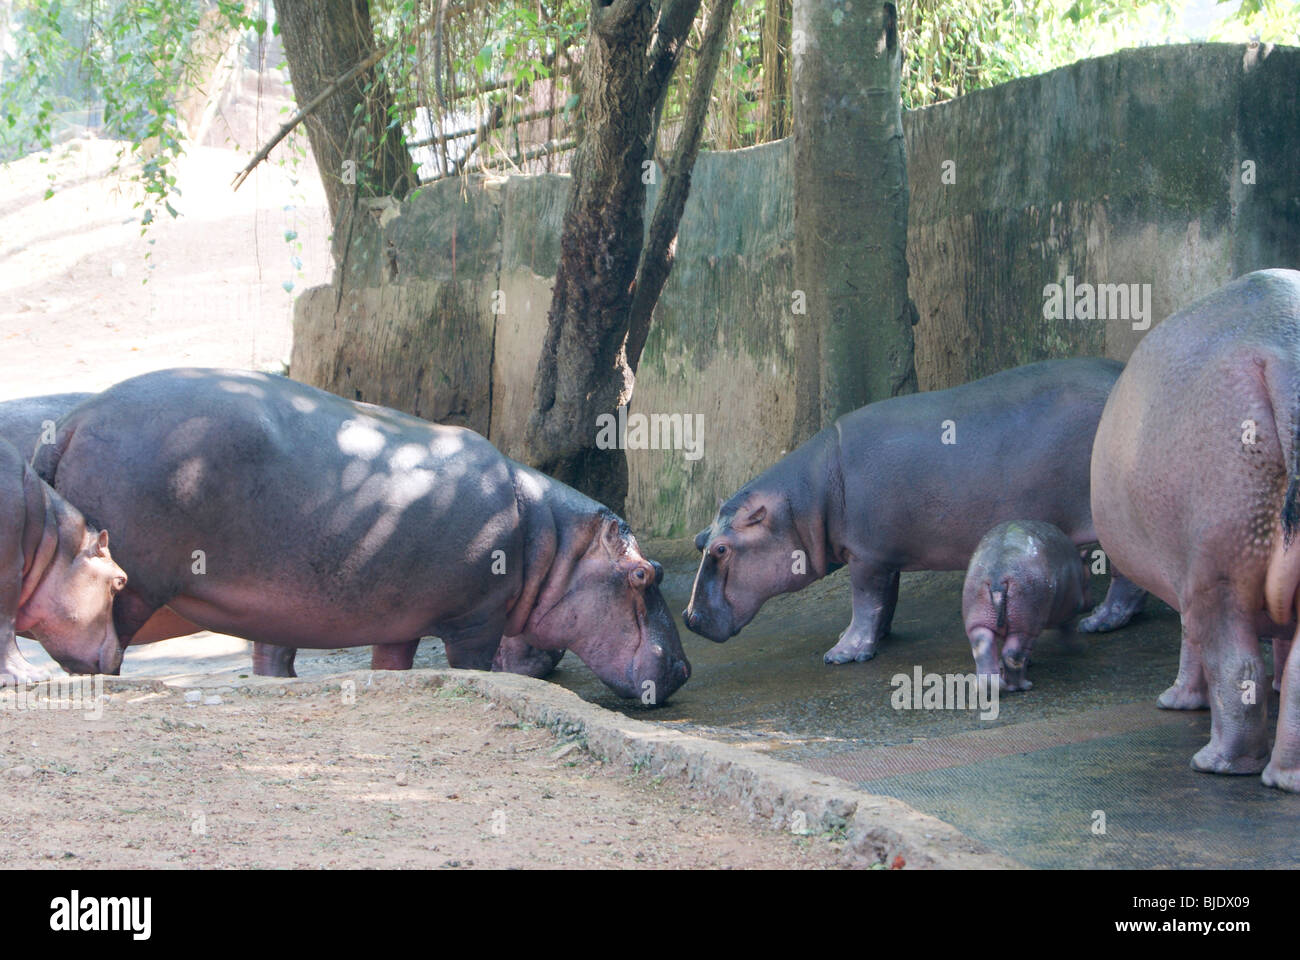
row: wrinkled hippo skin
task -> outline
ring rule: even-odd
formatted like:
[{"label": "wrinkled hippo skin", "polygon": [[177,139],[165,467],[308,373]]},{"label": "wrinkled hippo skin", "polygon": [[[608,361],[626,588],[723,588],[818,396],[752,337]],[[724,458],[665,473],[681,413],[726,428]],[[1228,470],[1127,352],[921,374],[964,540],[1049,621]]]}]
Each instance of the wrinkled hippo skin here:
[{"label": "wrinkled hippo skin", "polygon": [[962,596],[963,623],[972,647],[978,674],[987,676],[1000,675],[1002,691],[1029,690],[1032,685],[1025,674],[1035,641],[1045,628],[1065,628],[1088,604],[1088,569],[1072,542],[1054,525],[1039,521],[1008,521],[994,527],[981,539],[969,563]]},{"label": "wrinkled hippo skin", "polygon": [[115,606],[116,629],[125,644],[164,605],[198,627],[284,647],[333,648],[373,644],[377,667],[409,668],[421,636],[440,635],[452,667],[490,669],[503,635],[544,651],[572,650],[620,695],[662,702],[687,679],[690,670],[658,586],[663,571],[642,555],[624,521],[577,491],[501,455],[487,440],[467,429],[436,425],[396,411],[346,400],[285,378],[237,370],[175,369],[123,381],[79,407],[60,423],[55,445],[40,448],[34,466],[94,521],[114,530],[116,556],[132,579]]},{"label": "wrinkled hippo skin", "polygon": [[[81,513],[42,481],[12,445],[0,439],[0,644],[13,648],[17,631],[37,639],[64,668],[76,673],[114,673],[120,665],[121,653],[112,618],[114,596],[126,586],[126,576],[108,552],[108,533],[90,528]],[[20,658],[21,663],[7,663],[4,682],[29,682],[47,678]]]},{"label": "wrinkled hippo skin", "polygon": [[[1244,774],[1262,772],[1265,784],[1300,791],[1300,645],[1293,644],[1300,565],[1300,546],[1293,539],[1300,508],[1300,271],[1269,270],[1248,274],[1169,317],[1144,337],[1113,390],[1098,430],[1092,461],[1093,510],[1102,547],[1131,578],[1180,612],[1183,634],[1179,676],[1159,700],[1162,707],[1211,709],[1211,740],[1192,759],[1193,768],[1208,772]],[[1273,638],[1276,670],[1282,674],[1276,741],[1270,756],[1267,723],[1268,690],[1258,638]]]},{"label": "wrinkled hippo skin", "polygon": [[[981,537],[993,524],[1012,519],[1040,520],[1057,525],[1076,546],[1096,541],[1090,509],[1088,467],[1096,425],[1121,365],[1109,360],[1084,358],[1046,361],[1016,368],[955,388],[903,396],[868,405],[842,417],[746,485],[721,506],[713,523],[695,538],[703,555],[685,617],[688,628],[720,643],[739,632],[770,596],[797,590],[846,564],[851,568],[853,620],[824,658],[829,664],[868,660],[890,628],[902,570],[964,570]],[[1145,595],[1112,569],[1115,575],[1105,600],[1079,629],[1107,630],[1122,626],[1140,606]]]}]

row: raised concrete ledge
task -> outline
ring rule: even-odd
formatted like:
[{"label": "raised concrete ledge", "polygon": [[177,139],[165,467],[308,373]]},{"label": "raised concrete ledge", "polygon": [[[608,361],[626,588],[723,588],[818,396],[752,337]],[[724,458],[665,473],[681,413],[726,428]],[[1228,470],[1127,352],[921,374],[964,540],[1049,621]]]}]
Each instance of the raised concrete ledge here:
[{"label": "raised concrete ledge", "polygon": [[579,741],[596,758],[683,782],[713,800],[736,809],[774,829],[804,828],[812,835],[842,830],[847,834],[846,857],[852,866],[958,869],[1020,868],[1021,864],[993,852],[946,823],[893,798],[866,793],[849,782],[755,752],[656,723],[634,719],[587,702],[563,687],[541,680],[509,674],[427,669],[398,672],[361,670],[306,679],[258,678],[232,681],[230,677],[105,678],[106,692],[205,690],[251,696],[301,696],[344,691],[348,682],[359,699],[368,691],[429,688],[458,685],[566,739]]}]

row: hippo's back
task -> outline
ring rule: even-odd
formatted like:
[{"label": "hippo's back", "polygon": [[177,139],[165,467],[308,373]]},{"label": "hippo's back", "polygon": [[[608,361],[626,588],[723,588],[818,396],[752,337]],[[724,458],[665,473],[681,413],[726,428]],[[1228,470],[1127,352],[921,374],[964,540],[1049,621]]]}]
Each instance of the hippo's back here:
[{"label": "hippo's back", "polygon": [[848,516],[863,518],[862,538],[888,555],[883,558],[906,569],[962,569],[984,533],[999,522],[1015,519],[1038,520],[1057,525],[1077,544],[1093,540],[1089,490],[1089,463],[1094,435],[1109,392],[1123,367],[1119,362],[1099,358],[1048,360],[1012,369],[953,388],[898,397],[862,408],[838,420]]},{"label": "hippo's back", "polygon": [[[385,408],[353,402],[279,376],[237,370],[175,369],[143,375],[117,385],[79,407],[61,426],[55,447],[41,449],[36,465],[41,474],[95,522],[113,531],[115,553],[136,581],[154,584],[164,594],[179,588],[196,550],[203,552],[208,574],[198,582],[240,581],[240,589],[264,589],[269,582],[296,596],[346,607],[380,602],[379,594],[409,589],[408,575],[433,544],[450,555],[468,554],[489,518],[512,515],[516,502],[510,463],[486,440],[471,430],[434,424]],[[238,570],[216,568],[223,557],[239,557]]]}]

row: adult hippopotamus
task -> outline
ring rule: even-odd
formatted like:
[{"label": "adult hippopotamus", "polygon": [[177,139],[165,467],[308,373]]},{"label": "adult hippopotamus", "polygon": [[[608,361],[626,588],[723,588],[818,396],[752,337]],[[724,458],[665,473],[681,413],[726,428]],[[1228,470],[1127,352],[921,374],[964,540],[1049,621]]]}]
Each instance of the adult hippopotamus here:
[{"label": "adult hippopotamus", "polygon": [[[1246,275],[1169,317],[1142,339],[1110,397],[1099,426],[1091,464],[1093,513],[1103,549],[1138,583],[1180,611],[1183,648],[1177,681],[1160,699],[1161,706],[1211,709],[1211,740],[1191,760],[1201,771],[1244,774],[1262,771],[1265,784],[1300,792],[1300,644],[1292,645],[1297,622],[1297,586],[1300,582],[1300,546],[1294,539],[1300,513],[1300,271],[1268,270]],[[1276,741],[1270,756],[1267,726],[1267,688],[1258,637],[1274,637],[1275,672],[1282,675]]]},{"label": "adult hippopotamus", "polygon": [[[1077,546],[1095,541],[1090,504],[1088,467],[1096,424],[1122,365],[1106,359],[1080,358],[1044,361],[1008,370],[955,388],[890,398],[848,413],[747,484],[721,506],[713,522],[694,541],[703,554],[684,619],[690,629],[720,643],[739,632],[770,596],[798,590],[846,564],[851,568],[852,621],[823,659],[829,664],[868,660],[891,627],[902,570],[964,570],[983,533],[1005,519],[1040,520],[1057,525]],[[1087,631],[1110,630],[1125,624],[1145,598],[1141,591],[1116,573],[1104,602],[1079,627]]]},{"label": "adult hippopotamus", "polygon": [[[113,597],[126,586],[126,575],[110,556],[108,533],[89,527],[81,513],[42,481],[12,445],[0,439],[0,643],[7,649],[14,648],[15,631],[38,639],[59,662],[78,673],[117,672],[122,654],[112,619]],[[46,678],[20,658],[18,663],[6,662],[3,682],[27,682]]]},{"label": "adult hippopotamus", "polygon": [[124,644],[164,605],[198,627],[280,646],[324,648],[374,645],[376,666],[408,669],[421,636],[438,634],[453,667],[488,669],[504,635],[541,650],[571,649],[619,694],[659,704],[686,681],[690,669],[658,586],[662,569],[642,556],[628,526],[608,509],[563,484],[501,455],[486,439],[467,429],[436,425],[389,409],[347,400],[281,377],[238,370],[173,369],[128,379],[78,407],[59,424],[56,444],[40,448],[34,466],[54,487],[96,521],[114,530],[117,557],[132,579],[114,607],[118,634]]}]

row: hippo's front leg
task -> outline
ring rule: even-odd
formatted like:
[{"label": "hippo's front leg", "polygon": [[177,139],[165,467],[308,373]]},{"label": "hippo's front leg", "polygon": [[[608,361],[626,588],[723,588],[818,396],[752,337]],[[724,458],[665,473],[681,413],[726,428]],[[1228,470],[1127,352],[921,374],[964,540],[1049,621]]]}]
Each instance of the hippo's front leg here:
[{"label": "hippo's front leg", "polygon": [[34,683],[50,679],[49,672],[33,665],[22,655],[13,632],[7,632],[7,639],[2,641],[4,646],[0,651],[0,686],[23,683]]},{"label": "hippo's front leg", "polygon": [[253,642],[253,671],[255,676],[297,677],[294,667],[297,648],[262,642]]},{"label": "hippo's front leg", "polygon": [[851,558],[849,565],[853,589],[853,615],[850,625],[842,632],[836,645],[824,655],[824,662],[831,664],[866,661],[874,657],[878,643],[889,632],[897,601],[901,573],[896,570],[883,570]]},{"label": "hippo's front leg", "polygon": [[1146,596],[1146,591],[1139,587],[1112,567],[1112,579],[1105,598],[1088,616],[1079,622],[1078,629],[1083,632],[1106,632],[1125,626],[1142,606]]},{"label": "hippo's front leg", "polygon": [[418,638],[409,642],[376,645],[372,647],[371,670],[408,670],[412,668],[420,641]]},{"label": "hippo's front leg", "polygon": [[1247,774],[1261,772],[1269,761],[1267,714],[1266,677],[1253,621],[1231,610],[1231,599],[1215,591],[1207,591],[1184,613],[1183,624],[1188,643],[1201,647],[1210,694],[1211,741],[1192,758],[1193,769],[1224,774]]},{"label": "hippo's front leg", "polygon": [[1200,648],[1190,642],[1184,629],[1180,642],[1179,670],[1175,682],[1160,695],[1157,701],[1157,706],[1162,709],[1181,710],[1201,710],[1211,707]]},{"label": "hippo's front leg", "polygon": [[1266,785],[1292,792],[1300,793],[1300,644],[1288,640],[1289,653],[1284,661],[1276,659],[1282,643],[1275,640],[1275,675],[1282,674],[1282,683],[1275,743],[1269,764],[1263,772],[1262,779]]}]

